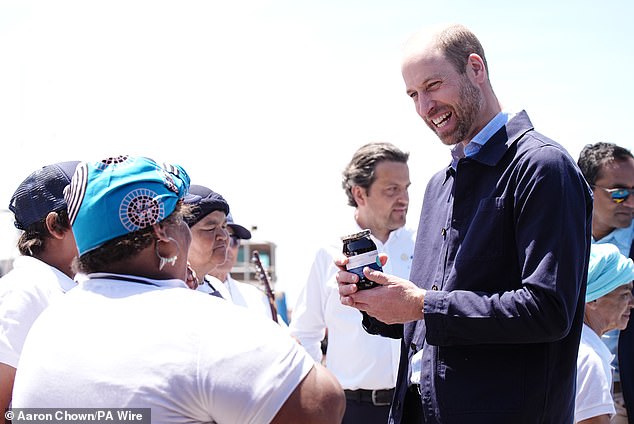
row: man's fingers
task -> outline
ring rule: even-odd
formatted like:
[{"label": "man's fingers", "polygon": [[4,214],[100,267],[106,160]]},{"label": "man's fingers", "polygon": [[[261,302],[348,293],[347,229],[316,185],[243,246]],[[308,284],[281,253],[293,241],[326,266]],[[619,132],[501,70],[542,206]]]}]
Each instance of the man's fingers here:
[{"label": "man's fingers", "polygon": [[353,307],[355,306],[355,302],[354,301],[351,297],[347,296],[340,296],[340,301],[342,305],[347,306]]},{"label": "man's fingers", "polygon": [[348,296],[353,294],[357,292],[358,289],[356,285],[352,282],[343,282],[339,281],[339,294],[342,296]]},{"label": "man's fingers", "polygon": [[388,279],[384,273],[379,271],[377,271],[369,267],[365,267],[363,270],[364,274],[368,279],[381,285],[385,285],[389,283]]},{"label": "man's fingers", "polygon": [[337,267],[341,270],[345,271],[346,269],[346,265],[349,261],[349,259],[345,256],[342,255],[342,256],[335,258],[334,262]]}]

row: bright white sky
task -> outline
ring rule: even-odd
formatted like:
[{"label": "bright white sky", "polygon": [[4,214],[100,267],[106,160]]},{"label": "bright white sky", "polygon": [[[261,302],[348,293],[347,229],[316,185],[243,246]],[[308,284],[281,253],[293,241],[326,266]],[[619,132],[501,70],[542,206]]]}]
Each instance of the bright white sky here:
[{"label": "bright white sky", "polygon": [[[485,48],[494,90],[507,109],[526,109],[538,130],[563,144],[576,160],[583,145],[603,140],[634,148],[628,125],[633,121],[634,70],[634,3],[628,0],[514,1],[335,0],[159,1],[12,1],[0,0],[0,141],[4,149],[0,207],[5,209],[18,183],[40,165],[61,161],[92,159],[121,154],[143,155],[184,165],[195,183],[209,186],[227,197],[237,223],[258,226],[256,237],[277,243],[278,288],[286,290],[292,302],[305,278],[315,249],[326,235],[344,235],[352,212],[340,187],[340,173],[356,148],[370,141],[389,141],[410,152],[411,188],[410,224],[416,224],[428,176],[448,163],[449,153],[419,119],[403,87],[399,63],[401,46],[409,35],[426,25],[448,22],[464,23],[478,35]],[[14,241],[5,235],[5,245]],[[5,218],[0,225],[11,226]]]}]

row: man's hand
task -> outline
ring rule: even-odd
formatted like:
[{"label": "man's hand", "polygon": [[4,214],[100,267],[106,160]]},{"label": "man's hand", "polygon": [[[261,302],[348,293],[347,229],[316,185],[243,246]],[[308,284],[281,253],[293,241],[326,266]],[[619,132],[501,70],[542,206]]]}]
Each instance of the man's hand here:
[{"label": "man's hand", "polygon": [[[336,277],[339,289],[340,300],[343,305],[350,306],[366,312],[371,316],[387,324],[403,323],[416,320],[423,319],[423,304],[426,291],[418,287],[410,281],[366,267],[363,272],[368,279],[379,284],[381,286],[359,291],[355,283],[358,282],[358,275],[345,271],[345,266],[348,261],[347,257],[341,257],[334,262],[340,269]],[[380,259],[383,266],[387,261],[387,256],[382,254]]]}]

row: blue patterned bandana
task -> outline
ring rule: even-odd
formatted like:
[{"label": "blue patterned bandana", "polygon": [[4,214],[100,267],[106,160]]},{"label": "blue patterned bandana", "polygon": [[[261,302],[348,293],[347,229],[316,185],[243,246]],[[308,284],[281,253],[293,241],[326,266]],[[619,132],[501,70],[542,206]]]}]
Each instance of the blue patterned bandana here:
[{"label": "blue patterned bandana", "polygon": [[65,191],[65,198],[68,205],[68,212],[80,256],[116,238],[150,226],[163,220],[173,212],[179,199],[183,198],[188,191],[190,178],[181,166],[165,164],[161,166],[149,158],[139,157],[119,156],[92,163],[82,163],[78,166],[70,184]]}]

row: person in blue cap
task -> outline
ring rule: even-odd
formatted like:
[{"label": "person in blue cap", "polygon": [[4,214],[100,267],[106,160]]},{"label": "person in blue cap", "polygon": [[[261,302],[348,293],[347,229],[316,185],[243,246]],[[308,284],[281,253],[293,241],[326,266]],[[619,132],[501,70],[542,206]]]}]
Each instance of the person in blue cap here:
[{"label": "person in blue cap", "polygon": [[12,404],[18,415],[23,408],[121,408],[136,410],[149,423],[332,423],[341,420],[345,403],[342,389],[328,370],[318,364],[280,328],[270,321],[249,319],[242,309],[226,301],[191,290],[186,283],[191,232],[184,219],[192,213],[185,201],[191,179],[181,166],[161,165],[145,157],[120,156],[100,161],[79,164],[66,193],[68,211],[80,256],[75,264],[84,277],[75,288],[43,313],[33,326],[26,340],[15,382]]},{"label": "person in blue cap", "polygon": [[[20,255],[13,261],[12,270],[0,279],[0,411],[5,411],[11,403],[11,395],[16,371],[26,336],[34,321],[51,302],[75,286],[71,265],[77,251],[67,212],[63,191],[70,181],[78,161],[67,161],[44,166],[34,171],[20,184],[11,198],[9,208],[14,215],[14,224],[21,232],[17,244]],[[0,421],[4,423],[4,415]]]},{"label": "person in blue cap", "polygon": [[611,392],[612,382],[612,368],[610,364],[613,356],[608,348],[601,340],[601,336],[607,332],[616,329],[624,329],[629,322],[631,309],[634,308],[634,297],[632,293],[634,274],[634,263],[631,259],[623,255],[615,245],[608,243],[604,244],[592,244],[589,261],[584,320],[577,361],[577,372],[575,406],[575,423],[608,423],[616,412]]}]

